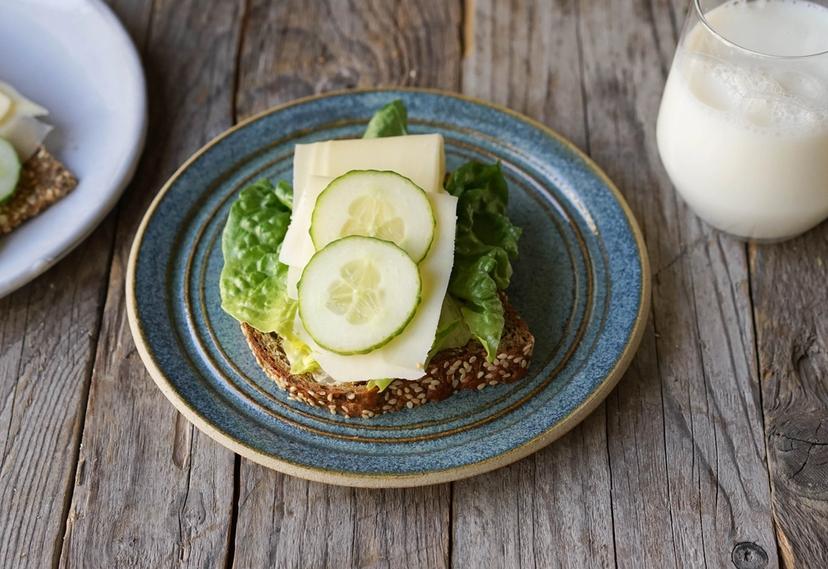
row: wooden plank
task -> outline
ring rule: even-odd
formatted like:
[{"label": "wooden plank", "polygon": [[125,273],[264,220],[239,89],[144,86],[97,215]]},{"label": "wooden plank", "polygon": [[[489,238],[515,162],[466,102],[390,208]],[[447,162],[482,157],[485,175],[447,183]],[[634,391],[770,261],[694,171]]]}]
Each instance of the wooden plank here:
[{"label": "wooden plank", "polygon": [[609,492],[609,469],[606,455],[605,420],[603,409],[599,410],[554,445],[509,467],[479,477],[454,483],[452,566],[481,568],[614,567],[614,553]]},{"label": "wooden plank", "polygon": [[[677,197],[661,167],[655,147],[654,130],[665,70],[669,68],[669,45],[675,41],[668,1],[616,0],[605,3],[580,2],[579,36],[582,40],[584,83],[591,154],[621,187],[642,224],[654,269],[653,317],[640,352],[630,372],[608,400],[608,425],[617,567],[675,567],[777,567],[776,548],[769,512],[769,498],[745,252],[743,245],[704,228]],[[745,542],[752,543],[753,558],[768,556],[757,566],[745,561]]]},{"label": "wooden plank", "polygon": [[241,466],[241,488],[239,501],[235,551],[235,567],[334,568],[347,567],[386,568],[448,567],[449,485],[443,485],[417,489],[393,490],[369,490],[338,487],[314,483],[279,474],[243,459]]},{"label": "wooden plank", "polygon": [[150,30],[144,55],[149,83],[151,117],[147,150],[121,208],[100,337],[95,362],[75,484],[60,561],[61,567],[136,567],[187,566],[214,567],[226,564],[233,503],[234,456],[195,430],[171,406],[149,378],[135,350],[126,321],[124,307],[124,270],[135,229],[153,196],[174,169],[202,144],[232,124],[232,99],[242,3],[217,0],[210,2],[158,0],[153,7]]},{"label": "wooden plank", "polygon": [[[90,238],[58,265],[29,285],[0,301],[0,567],[43,567],[55,564],[59,556],[75,471],[95,348],[98,336],[112,250],[115,216],[113,212]],[[137,12],[132,5],[133,17],[125,20],[134,38],[141,43],[148,23],[145,14]]]},{"label": "wooden plank", "polygon": [[0,302],[0,463],[0,567],[50,567],[59,553],[74,471],[95,345],[98,335],[113,225],[107,222],[89,240],[43,276]]},{"label": "wooden plank", "polygon": [[472,35],[465,39],[466,50],[463,62],[463,92],[501,104],[543,121],[583,148],[587,145],[584,110],[580,85],[581,78],[580,59],[576,23],[576,3],[572,0],[559,0],[555,2],[529,1],[498,2],[494,0],[479,0],[467,3],[465,32]]},{"label": "wooden plank", "polygon": [[763,403],[774,512],[779,548],[786,568],[828,567],[828,427],[828,290],[825,285],[828,280],[828,227],[823,225],[798,239],[778,245],[750,246],[751,274],[762,385]]},{"label": "wooden plank", "polygon": [[353,3],[330,0],[314,2],[289,1],[276,4],[262,0],[252,0],[246,20],[247,25],[243,40],[237,104],[241,114],[252,114],[277,103],[316,93],[339,89],[396,85],[416,85],[458,89],[460,76],[459,7],[451,3],[426,0],[392,3],[378,1]]},{"label": "wooden plank", "polygon": [[127,30],[136,46],[143,51],[149,28],[154,1],[152,0],[141,2],[136,2],[132,0],[106,0],[106,2],[116,15]]},{"label": "wooden plank", "polygon": [[[363,86],[413,84],[457,89],[459,82],[459,6],[435,0],[399,3],[285,2],[278,4],[255,0],[250,5],[243,42],[237,99],[239,116],[246,116],[285,100],[331,89]],[[243,568],[268,567],[303,568],[307,567],[436,568],[449,566],[450,486],[381,491],[332,487],[287,477],[242,459],[234,565]]]},{"label": "wooden plank", "polygon": [[[603,404],[592,416],[555,444],[517,464],[480,477],[455,483],[453,492],[452,561],[454,567],[614,567],[614,553],[605,411]],[[482,0],[467,4],[463,92],[509,106],[548,124],[584,148],[587,143],[576,20],[577,3],[565,0],[556,3]]]}]

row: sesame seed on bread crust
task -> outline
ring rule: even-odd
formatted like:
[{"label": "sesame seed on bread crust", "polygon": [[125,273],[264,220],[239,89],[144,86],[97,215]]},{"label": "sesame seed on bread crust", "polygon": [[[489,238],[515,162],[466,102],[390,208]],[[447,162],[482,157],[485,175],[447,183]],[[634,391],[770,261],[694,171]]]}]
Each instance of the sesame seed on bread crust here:
[{"label": "sesame seed on bread crust", "polygon": [[11,198],[0,206],[0,236],[7,234],[29,219],[37,215],[43,210],[62,198],[77,186],[77,178],[70,172],[42,146],[23,164],[17,188]]},{"label": "sesame seed on bread crust", "polygon": [[289,363],[281,346],[281,339],[274,333],[262,333],[243,322],[242,330],[258,363],[280,388],[288,392],[290,398],[312,406],[327,409],[330,413],[351,417],[370,418],[381,414],[445,399],[461,389],[483,389],[487,386],[518,381],[526,375],[534,346],[534,338],[527,326],[503,295],[506,323],[496,359],[489,363],[482,345],[474,339],[462,348],[445,350],[435,355],[427,365],[425,376],[417,380],[396,379],[381,393],[375,388],[368,389],[366,382],[327,384],[316,382],[311,374],[292,375],[289,370]]}]

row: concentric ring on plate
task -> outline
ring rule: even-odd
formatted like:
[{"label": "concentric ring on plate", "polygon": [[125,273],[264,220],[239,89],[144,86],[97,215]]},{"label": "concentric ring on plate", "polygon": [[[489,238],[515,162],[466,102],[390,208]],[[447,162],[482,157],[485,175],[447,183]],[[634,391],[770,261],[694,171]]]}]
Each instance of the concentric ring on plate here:
[{"label": "concentric ring on plate", "polygon": [[[472,428],[512,411],[548,385],[556,377],[556,369],[565,365],[583,333],[587,313],[591,308],[591,262],[583,243],[583,237],[575,224],[571,223],[573,233],[577,238],[574,242],[564,241],[570,262],[574,265],[576,255],[586,268],[584,312],[578,313],[578,303],[573,303],[571,316],[567,319],[566,327],[575,329],[575,334],[566,345],[562,340],[545,355],[545,360],[535,364],[544,369],[553,360],[557,359],[556,364],[543,381],[528,390],[524,382],[503,386],[504,393],[492,401],[484,401],[481,405],[462,416],[450,415],[422,423],[405,423],[390,425],[378,425],[373,422],[355,421],[352,429],[345,433],[325,429],[325,425],[342,425],[341,419],[331,417],[323,411],[291,402],[265,377],[264,385],[243,371],[222,348],[213,324],[206,314],[206,291],[207,256],[203,257],[199,267],[194,267],[192,261],[195,252],[190,250],[186,260],[187,272],[197,271],[194,286],[190,286],[191,278],[186,279],[183,295],[190,321],[190,328],[203,356],[210,361],[216,374],[254,405],[260,405],[264,412],[278,419],[319,434],[361,442],[411,442],[429,439]],[[222,202],[210,210],[197,226],[194,250],[206,246],[207,250],[217,249],[222,219],[216,220],[218,212],[244,185],[267,173],[276,178],[285,172],[283,165],[291,156],[281,156],[254,170],[240,183],[222,189]],[[507,167],[512,185],[531,196],[543,190],[536,180],[519,180],[516,169]],[[478,416],[478,419],[445,430],[436,428],[427,433],[416,433],[427,427],[436,427]],[[462,156],[465,161],[470,158],[469,150],[459,151],[452,147],[457,142],[448,137],[447,142],[449,155]],[[204,326],[199,327],[192,320],[194,310],[205,314]],[[507,406],[479,418],[484,413],[505,401],[509,402]],[[565,204],[554,203],[559,212],[566,212]],[[558,225],[560,221],[550,215],[549,222]],[[364,431],[380,431],[370,436],[363,435]],[[207,226],[214,221],[212,232],[207,233]],[[450,125],[439,125],[442,130],[450,130]],[[530,183],[536,186],[535,190],[526,189]],[[489,155],[483,155],[490,160],[499,158]],[[572,246],[577,246],[578,251],[572,252]],[[573,289],[578,291],[578,286],[573,283]],[[257,402],[256,394],[262,396]]]},{"label": "concentric ring on plate", "polygon": [[[603,174],[572,146],[541,126],[513,113],[454,95],[428,91],[402,90],[341,93],[296,102],[256,117],[208,145],[175,175],[153,204],[139,232],[129,265],[128,291],[130,323],[141,353],[154,379],[179,410],[216,439],[258,462],[293,474],[328,482],[373,486],[404,486],[460,478],[515,460],[562,434],[596,405],[620,376],[639,340],[648,308],[649,273],[640,235],[624,203]],[[412,131],[444,133],[449,167],[472,157],[502,162],[513,195],[509,213],[525,230],[510,296],[539,340],[529,377],[517,383],[451,397],[445,401],[369,421],[335,417],[291,401],[256,366],[236,324],[218,306],[217,275],[221,265],[220,234],[231,198],[246,184],[263,175],[276,179],[289,177],[291,149],[294,142],[357,136],[377,101],[402,96],[411,109]],[[164,330],[147,324],[165,323]],[[164,282],[160,292],[153,282]]]}]

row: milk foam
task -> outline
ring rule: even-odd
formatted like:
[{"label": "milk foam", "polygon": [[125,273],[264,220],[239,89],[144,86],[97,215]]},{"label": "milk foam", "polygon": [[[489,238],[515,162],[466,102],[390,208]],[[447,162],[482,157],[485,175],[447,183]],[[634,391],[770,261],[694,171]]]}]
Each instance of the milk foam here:
[{"label": "milk foam", "polygon": [[730,120],[741,121],[746,128],[767,129],[774,132],[794,134],[798,131],[804,133],[828,127],[828,82],[816,75],[808,75],[795,71],[787,71],[761,66],[746,68],[699,54],[683,54],[678,71],[683,74],[690,90],[698,101],[714,110],[729,114]]}]

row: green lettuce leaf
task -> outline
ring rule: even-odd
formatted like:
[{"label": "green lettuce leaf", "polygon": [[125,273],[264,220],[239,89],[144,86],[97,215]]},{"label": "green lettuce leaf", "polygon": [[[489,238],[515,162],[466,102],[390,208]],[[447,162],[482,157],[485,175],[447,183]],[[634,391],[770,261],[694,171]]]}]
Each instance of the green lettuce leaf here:
[{"label": "green lettuce leaf", "polygon": [[312,354],[308,345],[303,342],[294,334],[291,326],[290,332],[276,331],[281,337],[281,345],[291,366],[290,370],[292,374],[312,373],[318,370],[319,366]]},{"label": "green lettuce leaf", "polygon": [[444,350],[454,348],[465,346],[472,337],[468,327],[463,317],[460,306],[457,301],[448,293],[444,299],[438,323],[435,339],[429,354],[429,358]]},{"label": "green lettuce leaf", "polygon": [[279,262],[279,252],[290,220],[292,201],[292,191],[289,184],[282,182],[276,187],[268,180],[262,179],[243,189],[231,209],[222,237],[224,265],[220,278],[220,290],[223,309],[233,317],[263,332],[275,332],[282,337],[284,347],[292,364],[292,373],[301,373],[314,369],[316,365],[311,356],[309,348],[293,334],[293,325],[298,303],[286,295],[287,266]]},{"label": "green lettuce leaf", "polygon": [[293,207],[293,190],[290,184],[284,181],[279,181],[274,190],[277,198],[287,209],[292,211]]},{"label": "green lettuce leaf", "polygon": [[508,198],[508,188],[499,163],[487,164],[472,161],[460,167],[451,174],[446,184],[446,191],[458,197],[458,215],[454,265],[449,284],[449,293],[459,305],[461,314],[472,336],[479,340],[484,347],[491,362],[495,357],[504,326],[504,310],[498,292],[508,287],[512,273],[511,261],[517,254],[521,230],[510,221],[506,214]]},{"label": "green lettuce leaf", "polygon": [[484,347],[489,361],[494,361],[502,334],[505,321],[503,306],[499,296],[496,282],[492,275],[497,263],[491,255],[485,255],[476,259],[456,257],[451,279],[449,285],[449,292],[459,304],[464,321],[470,332]]},{"label": "green lettuce leaf", "polygon": [[407,134],[407,110],[403,102],[399,100],[394,100],[377,111],[373,116],[369,123],[362,138],[374,138],[394,136],[401,136]]},{"label": "green lettuce leaf", "polygon": [[379,392],[383,391],[395,380],[392,378],[387,378],[385,379],[369,380],[366,385],[367,389],[371,390],[369,389],[376,387]]}]

